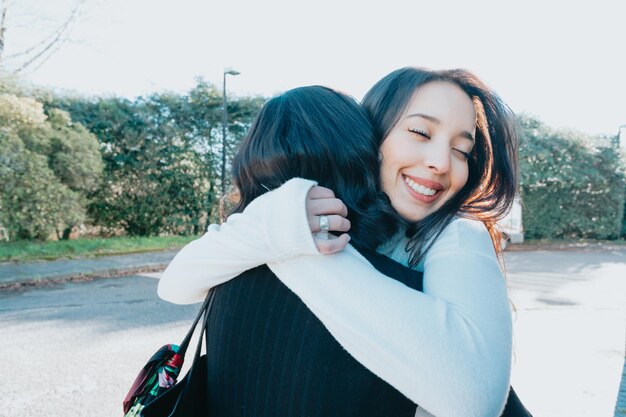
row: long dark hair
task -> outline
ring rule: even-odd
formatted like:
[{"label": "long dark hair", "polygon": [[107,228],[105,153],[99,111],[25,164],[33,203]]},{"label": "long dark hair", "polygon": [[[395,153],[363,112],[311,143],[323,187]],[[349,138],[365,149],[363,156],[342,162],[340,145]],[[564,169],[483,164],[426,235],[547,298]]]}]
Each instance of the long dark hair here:
[{"label": "long dark hair", "polygon": [[319,185],[330,188],[347,205],[349,214],[351,242],[366,248],[373,249],[397,232],[399,217],[391,207],[387,196],[380,191],[379,180],[378,144],[374,136],[371,124],[364,110],[353,98],[328,88],[319,86],[310,86],[290,90],[268,101],[258,115],[234,158],[232,172],[240,199],[230,213],[242,212],[250,202],[270,189],[276,188],[293,177],[300,177],[317,181]]},{"label": "long dark hair", "polygon": [[409,242],[406,249],[411,252],[410,266],[414,266],[421,261],[436,239],[457,214],[466,214],[483,221],[489,230],[496,252],[500,252],[500,234],[494,223],[507,213],[511,206],[516,192],[518,175],[517,160],[518,138],[517,123],[514,114],[502,101],[497,94],[488,88],[478,77],[466,70],[459,69],[436,71],[421,68],[405,67],[392,72],[376,83],[365,96],[362,103],[373,123],[379,147],[406,111],[417,89],[429,82],[440,81],[451,83],[462,89],[473,101],[477,117],[476,142],[468,162],[469,173],[467,183],[456,195],[445,203],[440,209],[408,227],[407,232]]}]

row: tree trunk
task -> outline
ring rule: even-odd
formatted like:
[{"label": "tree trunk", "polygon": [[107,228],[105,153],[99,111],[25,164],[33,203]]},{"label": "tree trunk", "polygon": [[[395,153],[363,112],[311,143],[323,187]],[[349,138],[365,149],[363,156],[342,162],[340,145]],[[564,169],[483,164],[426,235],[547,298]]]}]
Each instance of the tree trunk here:
[{"label": "tree trunk", "polygon": [[69,227],[65,228],[62,235],[61,240],[69,240],[70,235],[72,231],[73,227]]}]

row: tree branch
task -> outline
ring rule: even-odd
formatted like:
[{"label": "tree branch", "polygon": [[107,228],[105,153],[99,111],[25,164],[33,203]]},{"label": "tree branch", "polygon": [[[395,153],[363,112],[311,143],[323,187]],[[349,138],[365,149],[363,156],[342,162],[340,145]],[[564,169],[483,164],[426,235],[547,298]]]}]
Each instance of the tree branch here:
[{"label": "tree branch", "polygon": [[[36,68],[38,68],[44,63],[69,40],[71,32],[79,14],[81,7],[85,2],[85,0],[79,0],[65,21],[46,37],[34,45],[22,51],[3,58],[2,55],[3,49],[0,49],[0,63],[17,58],[31,55],[14,70],[11,72],[16,75],[33,65],[37,63]],[[3,47],[5,25],[0,24],[0,41]],[[6,12],[6,4],[3,12]]]},{"label": "tree branch", "polygon": [[7,6],[6,2],[2,2],[2,13],[0,23],[0,64],[2,63],[3,59],[4,48],[5,40],[5,36],[6,28],[5,24],[6,18]]}]

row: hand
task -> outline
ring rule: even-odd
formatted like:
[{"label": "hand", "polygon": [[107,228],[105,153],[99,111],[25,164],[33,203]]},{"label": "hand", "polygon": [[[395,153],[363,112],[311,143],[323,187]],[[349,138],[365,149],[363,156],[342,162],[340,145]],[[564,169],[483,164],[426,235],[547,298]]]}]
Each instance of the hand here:
[{"label": "hand", "polygon": [[320,233],[320,216],[324,215],[328,218],[329,224],[329,231],[342,232],[346,232],[351,228],[350,221],[346,218],[348,213],[346,205],[340,199],[336,198],[333,191],[327,188],[315,186],[309,190],[306,200],[306,213],[311,231],[314,235],[315,244],[319,252],[323,254],[331,254],[340,251],[345,248],[351,237],[346,233],[336,236],[332,234],[327,234]]}]

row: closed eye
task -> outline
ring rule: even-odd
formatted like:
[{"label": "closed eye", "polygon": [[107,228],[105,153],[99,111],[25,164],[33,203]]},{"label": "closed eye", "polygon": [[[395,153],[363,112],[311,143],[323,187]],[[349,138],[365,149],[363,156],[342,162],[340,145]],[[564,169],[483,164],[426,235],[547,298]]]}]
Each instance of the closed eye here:
[{"label": "closed eye", "polygon": [[411,129],[410,127],[409,131],[419,136],[424,137],[427,139],[431,139],[431,138],[428,132],[422,130],[416,129]]},{"label": "closed eye", "polygon": [[463,156],[466,160],[469,159],[471,153],[463,151],[459,149],[454,148],[452,149],[456,151]]}]

